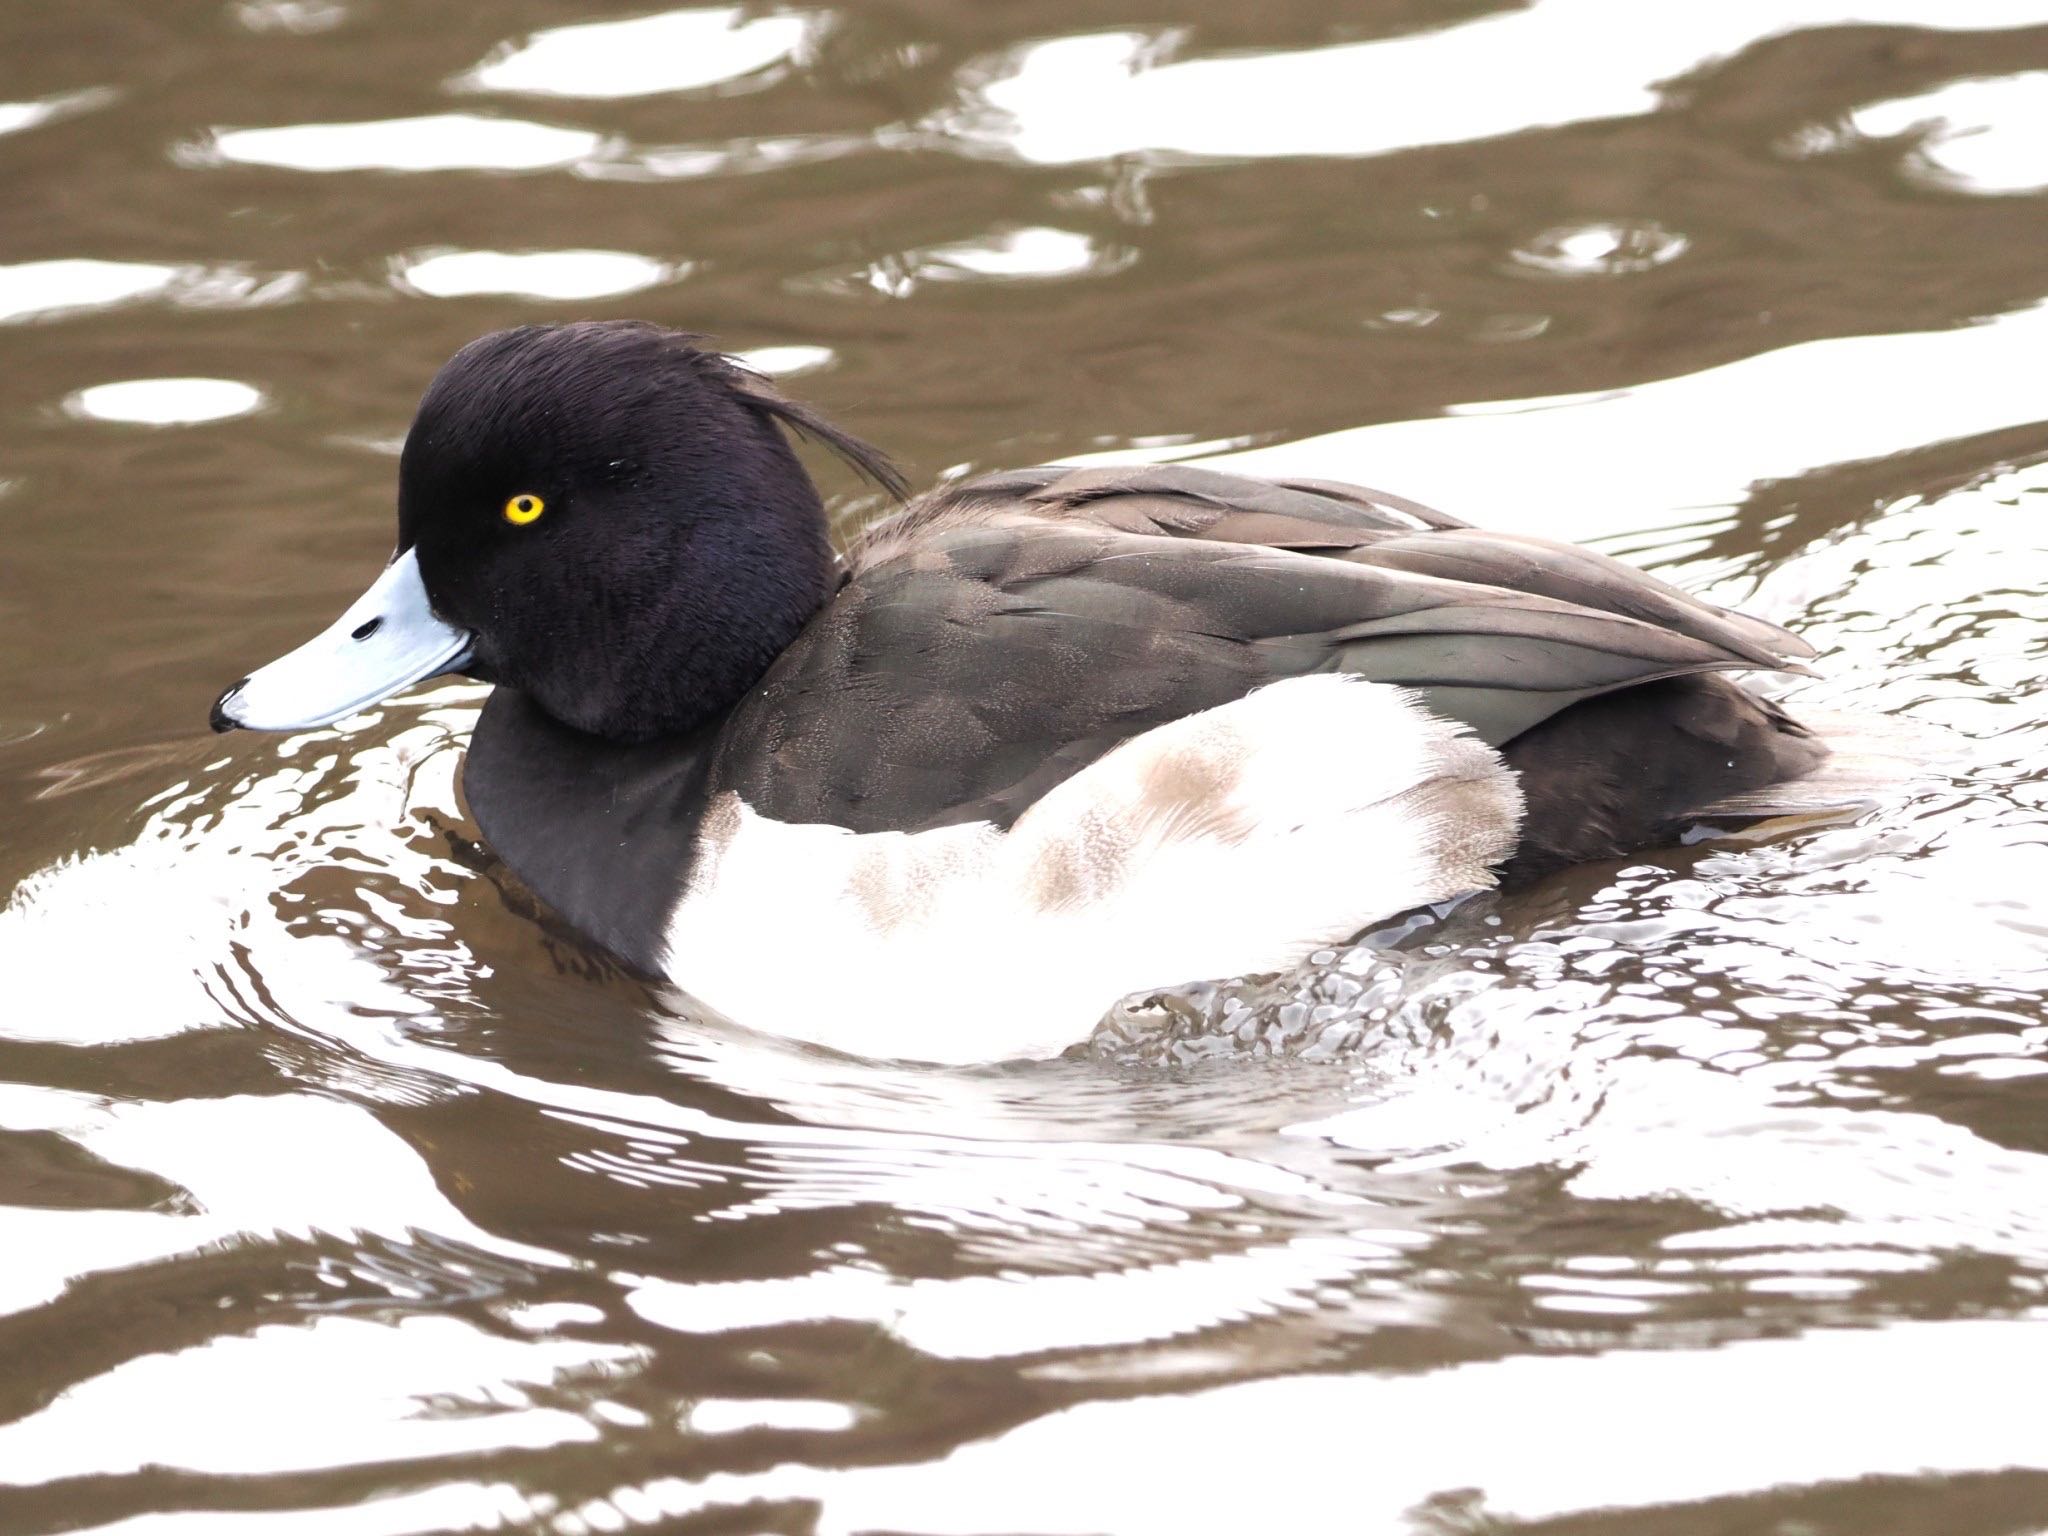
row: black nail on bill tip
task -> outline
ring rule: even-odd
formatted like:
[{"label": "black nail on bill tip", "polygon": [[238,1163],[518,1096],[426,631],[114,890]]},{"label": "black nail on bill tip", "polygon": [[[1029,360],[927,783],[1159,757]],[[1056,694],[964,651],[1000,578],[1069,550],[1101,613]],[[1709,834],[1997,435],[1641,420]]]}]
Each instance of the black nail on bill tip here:
[{"label": "black nail on bill tip", "polygon": [[209,715],[209,724],[216,733],[224,733],[238,728],[240,723],[226,713],[226,705],[250,679],[246,675],[222,693],[214,703]]}]

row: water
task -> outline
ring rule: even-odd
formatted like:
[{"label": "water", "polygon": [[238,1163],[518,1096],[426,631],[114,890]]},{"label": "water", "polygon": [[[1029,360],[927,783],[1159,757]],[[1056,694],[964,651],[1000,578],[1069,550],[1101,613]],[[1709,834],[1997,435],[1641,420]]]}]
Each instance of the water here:
[{"label": "water", "polygon": [[[2048,1362],[2048,725],[2048,372],[2048,6],[2029,0],[1175,6],[1168,13],[1078,4],[623,13],[284,0],[83,4],[0,15],[0,892],[0,1531],[1092,1532],[2015,1533],[2048,1529],[2048,1446],[2033,1388]],[[218,741],[203,731],[212,692],[338,612],[388,549],[394,448],[431,370],[472,334],[524,319],[629,313],[712,333],[932,478],[1057,457],[1199,457],[1377,482],[1499,526],[1584,539],[1801,629],[1823,652],[1793,705],[1892,717],[1946,733],[1940,766],[1871,816],[1590,867],[1291,976],[1129,1005],[1068,1060],[951,1071],[845,1060],[745,1033],[619,977],[494,876],[453,789],[478,689],[444,684],[332,731]],[[821,463],[844,525],[875,504]],[[805,966],[794,933],[763,936],[763,965]]]}]

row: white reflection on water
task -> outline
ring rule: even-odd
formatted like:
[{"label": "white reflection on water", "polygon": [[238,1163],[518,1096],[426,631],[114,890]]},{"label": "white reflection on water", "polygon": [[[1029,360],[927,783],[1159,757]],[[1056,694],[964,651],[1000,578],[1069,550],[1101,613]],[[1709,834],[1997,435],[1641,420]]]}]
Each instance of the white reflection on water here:
[{"label": "white reflection on water", "polygon": [[161,299],[191,307],[234,307],[273,303],[293,296],[305,289],[305,275],[295,272],[258,273],[232,264],[215,267],[169,265],[77,258],[0,265],[0,323],[40,319],[146,299]]},{"label": "white reflection on water", "polygon": [[1107,274],[1127,267],[1136,256],[1129,248],[1105,246],[1085,234],[1045,225],[994,231],[976,239],[920,249],[886,257],[863,270],[857,280],[893,298],[906,298],[923,284],[1058,279]]},{"label": "white reflection on water", "polygon": [[[1454,1528],[1673,1504],[1871,1477],[1916,1477],[2048,1468],[2048,1450],[2024,1388],[2048,1363],[2048,1313],[2006,1319],[1916,1322],[1691,1348],[1585,1354],[1528,1354],[1410,1373],[1286,1376],[1173,1395],[1144,1395],[1065,1407],[928,1462],[829,1469],[790,1460],[764,1473],[655,1478],[578,1506],[590,1529],[618,1529],[756,1501],[816,1501],[820,1536],[887,1529],[958,1536],[1005,1531],[1133,1536],[1329,1528],[1333,1510],[1352,1531]],[[1648,1404],[1655,1412],[1615,1412],[1615,1404]],[[1598,1448],[1588,1453],[1588,1424],[1598,1426]]]},{"label": "white reflection on water", "polygon": [[[1386,1167],[1574,1168],[1566,1187],[1584,1201],[1686,1200],[1714,1215],[1663,1240],[1672,1254],[1748,1250],[1756,1267],[1779,1270],[1784,1251],[1871,1247],[1935,1253],[1961,1244],[2037,1264],[2048,1262],[2048,1214],[2028,1192],[2048,1188],[2048,1157],[2009,1150],[1935,1116],[1832,1103],[1832,1086],[1857,1071],[1850,1050],[1799,1063],[1765,1050],[1763,1033],[1677,1012],[1664,1024],[1617,1025],[1627,1001],[1575,979],[1553,982],[1563,1001],[1545,1006],[1527,994],[1486,997],[1447,1015],[1448,1046],[1416,1055],[1398,1094],[1292,1130],[1295,1134],[1392,1157]],[[1731,920],[1689,937],[1688,953],[1710,953],[1714,942],[1755,943],[1756,926],[1735,920],[1743,903],[1734,901]],[[1889,983],[1868,958],[1840,975],[1840,992]],[[2048,1028],[2010,1040],[2018,1051],[2048,1052]],[[1553,1287],[1585,1297],[1601,1287],[1560,1281]],[[1702,966],[1699,977],[1727,979],[1726,973]],[[1813,911],[1803,921],[1818,929],[1826,918]]]},{"label": "white reflection on water", "polygon": [[[187,1349],[135,1357],[58,1395],[46,1408],[0,1428],[0,1486],[32,1486],[68,1478],[131,1473],[149,1465],[241,1476],[594,1441],[600,1430],[582,1415],[536,1403],[528,1388],[551,1386],[563,1377],[617,1369],[637,1361],[641,1352],[620,1346],[567,1341],[506,1339],[449,1316],[410,1316],[391,1323],[327,1315],[296,1326],[264,1325],[242,1335],[224,1335]],[[441,1400],[440,1412],[423,1411],[431,1399]]]},{"label": "white reflection on water", "polygon": [[920,257],[927,276],[941,281],[951,277],[978,277],[1004,279],[1066,276],[1085,272],[1100,262],[1093,243],[1086,235],[1050,227],[1036,226],[999,232],[979,240],[932,248]]},{"label": "white reflection on water", "polygon": [[624,20],[573,25],[539,32],[520,45],[505,44],[475,69],[453,81],[455,88],[595,99],[627,98],[745,82],[800,54],[818,26],[818,18],[787,14],[749,14],[749,8],[735,6],[679,10]]},{"label": "white reflection on water", "polygon": [[[1473,1529],[1485,1518],[1534,1520],[1599,1509],[1644,1507],[1854,1478],[2048,1468],[2048,1445],[2023,1387],[2048,1369],[2048,1313],[2010,1319],[1897,1324],[1880,1330],[1817,1330],[1793,1339],[1579,1356],[1533,1354],[1406,1374],[1300,1376],[1235,1384],[1197,1393],[1081,1403],[926,1463],[829,1471],[794,1465],[694,1486],[673,1478],[636,1490],[672,1514],[756,1497],[821,1500],[820,1533],[896,1530],[930,1533],[1192,1533],[1330,1529],[1333,1510],[1348,1531],[1412,1530],[1418,1507],[1438,1495],[1474,1489]],[[1171,1468],[1171,1475],[1133,1475],[1136,1468]]]},{"label": "white reflection on water", "polygon": [[[829,1319],[872,1322],[925,1354],[944,1359],[987,1359],[1137,1344],[1193,1335],[1226,1323],[1316,1309],[1325,1287],[1353,1284],[1369,1272],[1397,1273],[1403,1251],[1427,1244],[1424,1234],[1391,1230],[1347,1235],[1334,1234],[1157,1264],[1080,1273],[899,1279],[875,1268],[835,1267],[796,1277],[713,1283],[642,1280],[626,1293],[627,1304],[647,1321],[685,1333],[713,1333]],[[1438,1319],[1428,1304],[1409,1303],[1400,1320],[1417,1325]]]},{"label": "white reflection on water", "polygon": [[2031,193],[2048,189],[2048,70],[1962,81],[1924,93],[1865,106],[1850,114],[1850,124],[1858,134],[1873,138],[1915,135],[1906,167],[1920,179],[1953,190],[1983,194]]},{"label": "white reflection on water", "polygon": [[189,1195],[181,1210],[126,1210],[0,1206],[0,1249],[10,1256],[0,1275],[0,1315],[15,1314],[53,1299],[90,1276],[205,1252],[233,1242],[291,1237],[382,1235],[402,1243],[416,1233],[431,1233],[476,1251],[527,1264],[560,1262],[543,1251],[499,1239],[472,1224],[442,1193],[420,1155],[360,1106],[314,1095],[235,1096],[156,1103],[108,1103],[77,1095],[10,1087],[0,1099],[8,1128],[53,1130],[110,1165],[145,1170]]},{"label": "white reflection on water", "polygon": [[413,1491],[369,1497],[338,1506],[309,1509],[189,1509],[156,1511],[102,1525],[78,1528],[78,1536],[443,1536],[458,1531],[514,1529],[554,1513],[559,1502],[544,1492],[526,1493],[509,1482],[454,1481],[431,1484]]},{"label": "white reflection on water", "polygon": [[29,101],[0,102],[0,135],[23,131],[111,103],[117,93],[108,88],[90,88]]},{"label": "white reflection on water", "polygon": [[1654,221],[1641,220],[1626,223],[1600,222],[1562,226],[1544,231],[1511,251],[1511,260],[1521,266],[1551,276],[1570,277],[1624,274],[1652,269],[1670,262],[1684,253],[1690,243],[1684,235],[1666,229]]},{"label": "white reflection on water", "polygon": [[734,358],[746,367],[763,374],[784,377],[815,372],[831,367],[837,360],[835,352],[830,347],[802,344],[789,344],[761,347],[733,353]]},{"label": "white reflection on water", "polygon": [[596,153],[605,142],[600,134],[519,120],[461,114],[442,114],[433,116],[347,123],[312,123],[278,127],[217,130],[192,152],[197,158],[314,172],[381,170],[413,172],[453,170],[529,171],[569,166]]},{"label": "white reflection on water", "polygon": [[741,1399],[707,1398],[694,1403],[685,1418],[685,1428],[696,1434],[725,1434],[760,1428],[792,1429],[831,1432],[852,1428],[861,1415],[852,1405],[828,1400],[786,1399]]},{"label": "white reflection on water", "polygon": [[[1658,517],[1735,508],[1759,482],[2048,419],[2048,372],[2038,364],[2048,343],[2048,306],[2036,306],[1955,330],[1832,339],[1803,343],[1679,377],[1604,392],[1454,407],[1443,417],[1364,427],[1211,459],[1217,466],[1257,473],[1331,477],[1374,483],[1486,524],[1577,540],[1653,525]],[[1701,433],[1711,432],[1713,452],[1700,451]]]},{"label": "white reflection on water", "polygon": [[239,0],[232,9],[236,22],[253,32],[313,35],[334,30],[348,19],[348,9],[332,0]]},{"label": "white reflection on water", "polygon": [[871,149],[872,139],[864,134],[841,133],[752,137],[709,143],[687,143],[623,149],[617,157],[594,160],[577,167],[577,174],[588,179],[639,182],[755,174],[845,157]]},{"label": "white reflection on water", "polygon": [[181,268],[166,265],[89,259],[63,259],[0,265],[0,322],[112,305],[163,292],[180,276]]},{"label": "white reflection on water", "polygon": [[597,250],[557,250],[514,253],[476,250],[423,252],[398,262],[397,279],[403,286],[434,298],[489,294],[516,294],[561,301],[617,296],[655,287],[685,273],[689,267],[628,252]]},{"label": "white reflection on water", "polygon": [[1181,35],[1116,32],[1064,37],[1031,44],[987,65],[959,108],[926,121],[922,129],[971,152],[994,153],[1040,164],[1066,164],[1144,152],[1221,159],[1283,155],[1365,156],[1418,146],[1467,142],[1548,126],[1649,113],[1663,104],[1677,78],[1768,37],[1815,27],[1867,24],[1967,30],[2012,28],[2048,20],[2042,0],[1952,0],[1937,14],[1921,0],[1700,0],[1644,6],[1633,0],[1542,0],[1444,29],[1321,48],[1168,62]]},{"label": "white reflection on water", "polygon": [[[0,1038],[81,1044],[152,1038],[192,1029],[250,1023],[262,1016],[237,991],[232,946],[286,958],[264,984],[289,1019],[303,1005],[313,1018],[360,1004],[385,1014],[414,1015],[426,1008],[332,932],[296,936],[291,908],[276,899],[311,868],[398,869],[408,887],[439,906],[468,872],[416,844],[423,814],[455,815],[456,745],[474,719],[475,688],[452,686],[414,697],[442,703],[384,741],[350,745],[344,768],[338,731],[288,737],[257,770],[222,784],[202,771],[160,793],[130,843],[58,861],[21,881],[0,913],[0,962],[21,1005],[0,1014]],[[446,924],[423,915],[400,929],[402,936],[425,946],[445,935]],[[107,969],[90,960],[108,933],[124,934],[124,965]],[[85,967],[98,978],[92,988],[75,985]]]},{"label": "white reflection on water", "polygon": [[260,408],[265,399],[260,389],[236,380],[189,377],[128,380],[91,386],[68,396],[64,406],[73,414],[102,421],[153,426],[197,424],[246,415]]}]

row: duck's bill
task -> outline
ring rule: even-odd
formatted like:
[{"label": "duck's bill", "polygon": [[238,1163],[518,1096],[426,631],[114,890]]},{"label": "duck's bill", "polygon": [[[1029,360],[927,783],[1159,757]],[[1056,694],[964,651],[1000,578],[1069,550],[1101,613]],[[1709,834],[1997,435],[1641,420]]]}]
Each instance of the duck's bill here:
[{"label": "duck's bill", "polygon": [[230,687],[214,705],[210,721],[217,732],[243,727],[266,730],[304,729],[331,723],[425,679],[461,669],[472,656],[473,636],[434,615],[412,550],[395,557],[369,589],[320,635]]}]

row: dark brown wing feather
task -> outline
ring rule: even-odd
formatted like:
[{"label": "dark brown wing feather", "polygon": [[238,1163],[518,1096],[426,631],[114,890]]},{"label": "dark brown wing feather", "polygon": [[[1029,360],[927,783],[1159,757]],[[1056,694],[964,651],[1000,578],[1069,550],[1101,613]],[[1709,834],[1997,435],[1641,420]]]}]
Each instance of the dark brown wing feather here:
[{"label": "dark brown wing feather", "polygon": [[1458,519],[1389,493],[1330,481],[1268,481],[1190,466],[1041,469],[965,483],[928,510],[935,521],[974,505],[987,489],[1011,494],[1010,486],[1031,487],[1020,499],[1056,515],[1131,531],[1306,551],[1366,564],[1548,596],[1712,639],[1768,669],[1815,653],[1807,643],[1775,625],[1713,606],[1633,567],[1583,547],[1524,535],[1476,530]]},{"label": "dark brown wing feather", "polygon": [[1545,541],[1478,531],[1398,497],[1316,481],[1277,482],[1178,467],[1022,470],[971,481],[925,498],[868,531],[850,554],[848,584],[726,723],[711,786],[737,789],[763,814],[874,831],[986,818],[1005,825],[1041,794],[1124,738],[1279,679],[1333,669],[1420,690],[1431,707],[1501,747],[1581,701],[1662,679],[1744,668],[1793,668],[1808,648],[1776,627],[1713,607],[1599,554]]}]

